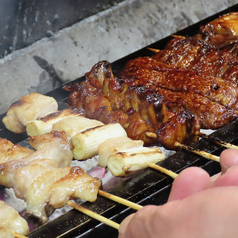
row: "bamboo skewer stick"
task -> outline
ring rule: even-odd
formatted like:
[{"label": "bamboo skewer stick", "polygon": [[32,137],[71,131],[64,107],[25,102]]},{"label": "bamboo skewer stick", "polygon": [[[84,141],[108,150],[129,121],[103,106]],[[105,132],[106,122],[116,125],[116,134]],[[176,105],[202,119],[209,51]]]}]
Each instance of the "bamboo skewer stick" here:
[{"label": "bamboo skewer stick", "polygon": [[155,53],[158,53],[160,50],[159,49],[151,48],[146,48],[149,50]]},{"label": "bamboo skewer stick", "polygon": [[[198,135],[199,136],[203,138],[211,140],[216,143],[220,145],[230,149],[234,149],[238,150],[238,146],[232,144],[221,140],[217,138],[210,135],[206,135],[206,134],[200,132]],[[146,132],[146,135],[151,138],[155,138],[156,140],[157,136],[156,133],[150,132]]]},{"label": "bamboo skewer stick", "polygon": [[220,145],[230,149],[234,149],[238,150],[238,146],[236,146],[230,143],[228,143],[224,141],[222,141],[215,137],[209,135],[203,134],[205,133],[200,133],[199,136],[203,138],[211,140]]},{"label": "bamboo skewer stick", "polygon": [[101,222],[118,230],[120,225],[117,223],[100,215],[89,210],[71,201],[68,201],[67,204],[77,210],[97,220]]},{"label": "bamboo skewer stick", "polygon": [[173,178],[174,179],[179,175],[170,170],[168,170],[156,164],[152,163],[151,164],[150,162],[149,167],[157,170]]},{"label": "bamboo skewer stick", "polygon": [[[174,145],[178,147],[189,151],[204,157],[204,158],[212,160],[219,162],[220,161],[220,157],[213,155],[204,151],[201,151],[194,148],[193,147],[182,144],[179,142],[175,142],[175,144]],[[145,134],[147,135],[147,136],[152,138],[156,138],[157,135],[155,133],[149,132]],[[229,146],[229,143],[223,142],[228,146]],[[229,147],[230,148],[235,148],[235,146]],[[230,145],[232,145],[231,143]],[[202,133],[201,134],[202,136]],[[238,150],[238,147],[237,148]]]},{"label": "bamboo skewer stick", "polygon": [[12,230],[11,231],[11,232],[14,236],[16,238],[27,238],[27,237]]},{"label": "bamboo skewer stick", "polygon": [[104,191],[100,190],[98,192],[99,196],[100,195],[107,198],[117,202],[124,205],[136,210],[138,210],[142,208],[143,206],[137,204],[125,199],[119,197],[108,193]]},{"label": "bamboo skewer stick", "polygon": [[176,146],[183,149],[190,151],[201,156],[202,156],[207,159],[213,160],[218,162],[220,161],[220,157],[218,156],[213,155],[204,151],[201,151],[189,146],[184,145],[178,142],[175,142],[175,146]]}]

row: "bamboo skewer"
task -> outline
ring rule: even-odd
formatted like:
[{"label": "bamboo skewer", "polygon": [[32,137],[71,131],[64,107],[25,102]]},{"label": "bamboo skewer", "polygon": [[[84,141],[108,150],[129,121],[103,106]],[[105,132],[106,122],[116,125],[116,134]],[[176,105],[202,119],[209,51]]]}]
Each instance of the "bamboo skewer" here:
[{"label": "bamboo skewer", "polygon": [[146,48],[149,50],[155,53],[158,53],[160,50],[159,49],[151,48]]},{"label": "bamboo skewer", "polygon": [[157,170],[173,178],[174,179],[179,175],[170,170],[168,170],[156,164],[152,163],[151,164],[150,162],[149,167]]},{"label": "bamboo skewer", "polygon": [[16,238],[27,238],[27,237],[12,230],[11,231],[11,232],[14,236]]},{"label": "bamboo skewer", "polygon": [[220,161],[220,157],[218,156],[213,155],[204,151],[201,151],[189,146],[184,145],[178,142],[175,142],[175,146],[176,146],[183,149],[190,151],[201,156],[202,156],[207,159],[212,160],[219,162]]},{"label": "bamboo skewer", "polygon": [[[193,147],[182,144],[179,142],[175,142],[175,144],[174,145],[178,147],[189,151],[204,157],[204,158],[212,160],[219,162],[220,162],[220,157],[218,156],[213,155],[204,151],[201,151],[194,148]],[[152,132],[150,132],[146,133],[147,136],[152,138],[156,138],[157,135],[156,134]],[[229,149],[230,148],[235,148],[237,147],[231,144],[230,145]],[[225,147],[225,143],[227,147],[228,145],[229,147],[229,143],[223,142]],[[198,134],[202,136],[202,133]],[[220,143],[222,143],[221,140]],[[238,150],[238,147],[237,148]]]},{"label": "bamboo skewer", "polygon": [[120,225],[117,223],[100,215],[89,210],[71,201],[68,201],[67,204],[77,210],[97,220],[101,222],[118,230]]},{"label": "bamboo skewer", "polygon": [[222,141],[215,137],[209,135],[203,134],[205,133],[200,133],[199,136],[203,138],[211,140],[220,145],[230,149],[234,149],[238,150],[238,146],[236,146],[230,143],[228,143],[224,141]]},{"label": "bamboo skewer", "polygon": [[108,193],[104,191],[100,190],[98,192],[99,196],[100,195],[107,198],[117,202],[124,205],[136,210],[138,210],[142,208],[143,206],[137,204],[125,199],[119,197]]}]

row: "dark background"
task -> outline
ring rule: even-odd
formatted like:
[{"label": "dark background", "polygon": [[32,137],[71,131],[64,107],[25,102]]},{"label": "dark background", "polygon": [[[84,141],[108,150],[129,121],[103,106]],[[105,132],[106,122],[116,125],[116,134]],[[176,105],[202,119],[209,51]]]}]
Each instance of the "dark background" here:
[{"label": "dark background", "polygon": [[124,0],[102,0],[98,1],[94,0],[0,0],[0,59],[13,51],[14,51],[25,47],[44,37],[50,37],[55,32],[71,25],[83,19],[117,4]]}]

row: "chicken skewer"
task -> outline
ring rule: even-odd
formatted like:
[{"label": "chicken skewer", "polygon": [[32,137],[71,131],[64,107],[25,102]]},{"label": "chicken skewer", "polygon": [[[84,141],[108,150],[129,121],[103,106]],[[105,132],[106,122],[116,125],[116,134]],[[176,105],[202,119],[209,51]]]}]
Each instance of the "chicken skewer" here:
[{"label": "chicken skewer", "polygon": [[[16,180],[13,184],[15,192],[18,198],[22,198],[28,201],[28,211],[36,215],[43,216],[43,220],[47,218],[42,211],[38,214],[39,206],[44,206],[44,202],[46,199],[46,195],[47,191],[45,192],[46,188],[44,185],[44,191],[40,192],[42,187],[42,183],[45,179],[51,177],[54,173],[58,171],[57,164],[54,160],[48,159],[36,159],[29,162],[28,164],[21,167],[16,170],[13,177]],[[60,187],[60,183],[57,179],[61,179],[64,184],[63,178],[66,182],[65,183],[70,191],[71,190],[71,182],[67,178],[68,175],[70,180],[72,178],[76,179],[77,173],[74,176],[74,170],[75,172],[79,171],[79,175],[83,173],[78,167],[76,170],[73,167],[72,175],[68,174],[69,168],[65,167],[60,170],[63,174],[55,175],[48,183],[48,188],[53,182],[53,191],[51,188],[51,194],[49,202],[48,201],[49,205],[53,205],[55,207],[61,206],[64,202],[62,201],[65,199],[60,199],[61,201],[54,202],[55,192],[57,195],[57,187],[61,188]],[[102,196],[104,196],[113,200],[121,203],[134,209],[138,209],[141,207],[126,200],[113,195],[108,196],[108,194],[100,190],[97,192]],[[35,197],[31,197],[31,188],[34,194],[34,189],[37,189],[39,196]],[[49,135],[43,135],[41,136],[31,137],[30,141],[34,139],[35,142],[37,138],[42,137],[47,138],[45,137]],[[95,201],[95,198],[88,198],[91,196],[87,195],[87,200]],[[74,191],[74,196],[79,197],[83,197],[78,195]],[[34,183],[34,186],[32,187],[31,183]],[[92,194],[93,189],[90,189]],[[34,209],[37,205],[37,210]],[[65,197],[69,196],[70,198],[70,194]],[[86,179],[84,183],[86,184]],[[83,188],[81,186],[81,191]],[[67,183],[68,180],[70,183]],[[79,187],[79,184],[76,185]],[[96,186],[99,187],[99,184]]]}]

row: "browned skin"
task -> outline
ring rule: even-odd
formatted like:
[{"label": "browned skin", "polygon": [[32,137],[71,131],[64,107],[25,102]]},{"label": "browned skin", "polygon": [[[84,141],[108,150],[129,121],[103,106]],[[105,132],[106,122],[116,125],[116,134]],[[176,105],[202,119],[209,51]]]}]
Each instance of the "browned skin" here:
[{"label": "browned skin", "polygon": [[226,47],[233,44],[233,43],[237,44],[238,28],[238,12],[231,12],[227,14],[225,14],[203,26],[201,26],[201,36],[206,39],[203,40],[205,40],[216,46],[220,48],[225,47]]},{"label": "browned skin", "polygon": [[172,91],[160,88],[156,88],[156,90],[159,94],[165,96],[163,101],[168,109],[172,111],[178,111],[185,110],[196,116],[201,124],[201,128],[206,129],[217,129],[227,124],[237,118],[237,114],[233,109],[229,109],[217,103],[211,101],[206,98],[201,96],[197,94],[177,92]]},{"label": "browned skin", "polygon": [[184,92],[189,93],[198,94],[207,98],[224,106],[237,110],[238,108],[238,87],[234,84],[230,82],[224,80],[220,78],[214,77],[208,74],[200,73],[194,70],[188,70],[180,67],[176,67],[162,63],[148,57],[140,57],[129,61],[119,75],[134,79],[133,85],[144,85],[149,88],[153,87],[161,87],[173,91]]},{"label": "browned skin", "polygon": [[[165,104],[163,102],[164,98],[155,91],[144,86],[132,86],[134,80],[123,78],[125,79],[119,79],[115,77],[104,77],[103,82],[101,71],[100,72],[100,81],[95,76],[97,71],[94,65],[91,72],[85,75],[93,75],[93,77],[86,78],[84,82],[79,85],[71,85],[67,90],[71,91],[69,98],[69,105],[77,107],[82,107],[85,111],[88,117],[100,120],[105,123],[118,122],[125,128],[128,136],[133,139],[140,139],[144,141],[146,146],[156,142],[163,144],[162,140],[159,141],[153,138],[147,136],[147,132],[151,132],[156,133],[166,121],[168,121],[171,116],[176,116],[183,117],[186,121],[188,117],[179,114],[183,111],[182,106],[180,112],[172,112],[167,110]],[[169,131],[171,144],[166,146],[169,148],[174,149],[174,140],[171,138],[180,138],[180,142],[184,142],[185,137],[181,136],[175,135]],[[199,125],[193,116],[190,116],[194,118],[193,124],[194,130],[190,142],[197,140],[197,137],[193,135],[200,129]],[[180,128],[182,130],[187,131],[186,126],[189,124],[183,123]],[[181,123],[178,119],[176,123]],[[101,70],[101,64],[98,64]],[[174,131],[174,133],[178,133],[178,131]]]},{"label": "browned skin", "polygon": [[176,37],[170,41],[165,49],[160,51],[152,57],[157,61],[167,64],[188,69],[189,70],[195,70],[200,73],[204,73],[212,75],[233,83],[237,85],[238,81],[238,57],[235,51],[227,48],[219,49],[215,46],[203,40],[198,39],[198,36],[183,38],[180,37]]},{"label": "browned skin", "polygon": [[183,144],[189,144],[192,142],[190,141],[195,141],[197,140],[196,133],[196,126],[195,128],[196,122],[195,117],[186,112],[185,112],[180,115],[171,117],[170,120],[166,121],[157,132],[157,136],[158,136],[157,140],[162,143],[165,148],[170,149],[176,150],[177,149],[174,145],[174,149],[172,146],[173,145],[178,141],[183,141]]}]

